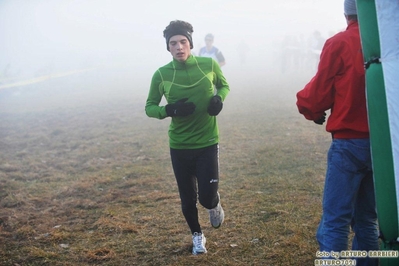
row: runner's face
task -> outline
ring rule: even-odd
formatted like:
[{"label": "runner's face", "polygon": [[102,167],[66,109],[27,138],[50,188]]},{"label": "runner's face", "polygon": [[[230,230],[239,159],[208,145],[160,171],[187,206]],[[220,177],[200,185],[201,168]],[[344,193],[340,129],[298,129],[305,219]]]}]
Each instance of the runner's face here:
[{"label": "runner's face", "polygon": [[207,47],[210,48],[211,48],[213,44],[213,40],[209,38],[206,38],[205,41]]},{"label": "runner's face", "polygon": [[187,60],[191,53],[190,44],[189,40],[183,35],[175,35],[170,38],[169,43],[169,48],[171,55],[172,53],[173,58],[181,62],[183,62]]}]

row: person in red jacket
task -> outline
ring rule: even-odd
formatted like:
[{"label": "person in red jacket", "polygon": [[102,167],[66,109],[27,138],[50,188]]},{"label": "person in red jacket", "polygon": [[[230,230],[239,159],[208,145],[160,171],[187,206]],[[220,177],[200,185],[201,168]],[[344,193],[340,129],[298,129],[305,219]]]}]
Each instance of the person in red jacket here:
[{"label": "person in red jacket", "polygon": [[[326,41],[321,52],[317,73],[303,89],[297,93],[297,107],[299,111],[307,119],[321,125],[326,121],[326,111],[331,110],[327,121],[326,130],[332,134],[332,141],[327,157],[327,167],[323,199],[323,212],[316,236],[320,247],[321,254],[332,254],[331,251],[338,252],[348,250],[348,246],[350,227],[355,231],[351,249],[360,251],[378,250],[378,230],[370,147],[365,90],[365,74],[355,0],[344,0],[344,11],[347,22],[347,27],[345,31],[338,33]],[[378,265],[378,259],[367,258],[356,258],[358,265]]]}]

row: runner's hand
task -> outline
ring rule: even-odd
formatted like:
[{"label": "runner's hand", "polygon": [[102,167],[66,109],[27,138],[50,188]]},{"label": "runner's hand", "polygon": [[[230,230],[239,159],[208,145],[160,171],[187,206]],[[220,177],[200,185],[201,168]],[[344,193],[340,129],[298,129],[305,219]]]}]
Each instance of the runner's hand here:
[{"label": "runner's hand", "polygon": [[208,107],[208,111],[209,115],[213,116],[217,116],[219,114],[223,107],[223,103],[220,96],[218,95],[216,95],[211,98],[210,103]]},{"label": "runner's hand", "polygon": [[165,107],[167,115],[172,117],[177,116],[186,116],[191,115],[194,111],[196,107],[194,103],[190,102],[185,102],[189,99],[188,98],[184,98],[179,100],[175,103],[171,104],[167,104]]}]

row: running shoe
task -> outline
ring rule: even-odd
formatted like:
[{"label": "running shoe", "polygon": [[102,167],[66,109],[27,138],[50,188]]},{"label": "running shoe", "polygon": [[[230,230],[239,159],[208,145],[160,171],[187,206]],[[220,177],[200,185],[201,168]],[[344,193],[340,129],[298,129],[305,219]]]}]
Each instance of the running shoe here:
[{"label": "running shoe", "polygon": [[195,255],[207,253],[207,251],[205,247],[206,241],[206,239],[203,233],[199,233],[195,232],[192,236],[193,245],[192,254]]},{"label": "running shoe", "polygon": [[224,220],[224,212],[222,207],[220,203],[220,196],[219,198],[219,202],[217,206],[215,208],[211,209],[208,210],[209,214],[210,220],[211,225],[215,228],[219,228],[223,222]]}]

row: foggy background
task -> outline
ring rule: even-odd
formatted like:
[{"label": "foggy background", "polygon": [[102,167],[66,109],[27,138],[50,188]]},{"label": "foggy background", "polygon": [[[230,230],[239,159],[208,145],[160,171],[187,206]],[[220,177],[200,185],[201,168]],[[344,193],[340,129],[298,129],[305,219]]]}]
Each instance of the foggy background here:
[{"label": "foggy background", "polygon": [[[59,104],[68,99],[69,93],[73,94],[73,90],[89,90],[106,98],[119,92],[127,98],[139,97],[145,101],[152,75],[157,68],[169,62],[172,58],[166,47],[162,32],[172,19],[189,21],[194,27],[193,39],[194,45],[193,53],[197,53],[204,44],[204,38],[207,33],[212,33],[215,37],[214,45],[220,49],[226,58],[226,64],[222,69],[230,83],[232,91],[241,87],[249,79],[256,79],[260,83],[266,83],[274,79],[277,84],[281,79],[294,81],[299,75],[309,77],[315,73],[311,67],[287,67],[291,71],[283,71],[281,56],[286,36],[293,36],[302,40],[303,45],[307,45],[309,38],[317,30],[325,39],[347,27],[343,14],[343,1],[323,0],[267,0],[263,1],[255,0],[238,1],[226,0],[192,0],[174,2],[161,0],[136,1],[129,0],[0,0],[0,112],[7,112],[7,104],[10,100],[21,99],[25,95],[29,95],[29,101],[25,100],[25,108],[43,95],[49,96],[40,103],[56,101],[57,93],[64,93]],[[244,51],[245,63],[240,60],[240,52]]]}]

